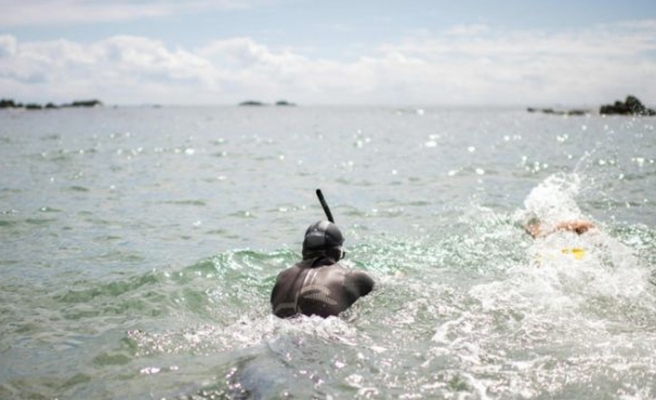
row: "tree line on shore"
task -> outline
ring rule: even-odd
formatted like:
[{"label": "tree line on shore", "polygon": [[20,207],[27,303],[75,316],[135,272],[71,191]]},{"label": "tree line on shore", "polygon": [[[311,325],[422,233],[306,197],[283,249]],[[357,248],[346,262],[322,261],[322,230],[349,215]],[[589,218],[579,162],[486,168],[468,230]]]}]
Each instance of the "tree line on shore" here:
[{"label": "tree line on shore", "polygon": [[44,105],[36,103],[28,103],[24,104],[19,102],[16,102],[12,99],[0,99],[0,109],[15,108],[21,108],[29,110],[54,109],[64,108],[69,107],[95,107],[104,105],[100,100],[95,99],[89,100],[79,100],[68,103],[58,105],[50,102]]},{"label": "tree line on shore", "polygon": [[[241,103],[240,101],[239,106],[265,106],[268,104],[266,103],[261,101],[253,100],[247,100],[242,102]],[[275,103],[275,106],[296,106],[296,104],[285,100],[280,100]]]},{"label": "tree line on shore", "polygon": [[[599,110],[599,114],[604,115],[627,115],[656,116],[656,111],[647,107],[636,97],[632,95],[628,95],[625,101],[616,101],[612,104],[602,105]],[[3,99],[0,99],[0,109],[25,109],[30,110],[53,109],[72,107],[96,107],[104,105],[101,101],[96,99],[86,100],[79,100],[68,103],[58,105],[50,102],[44,105],[36,103],[22,103],[16,102],[12,99]],[[526,111],[533,112],[542,112],[546,114],[565,115],[581,115],[590,114],[591,110],[578,109],[563,111],[557,111],[552,108],[537,108],[529,107]],[[262,102],[249,100],[239,103],[240,106],[262,106],[267,104]],[[296,104],[283,100],[274,103],[277,106],[293,106]]]},{"label": "tree line on shore", "polygon": [[[643,104],[638,98],[632,95],[628,95],[624,101],[615,101],[614,103],[600,106],[599,111],[599,115],[626,115],[649,116],[656,116],[656,111],[645,106]],[[546,114],[565,115],[581,115],[590,114],[591,110],[580,109],[576,109],[564,111],[558,111],[551,108],[546,108],[538,109],[530,107],[526,110],[529,112],[535,112],[539,111]]]}]

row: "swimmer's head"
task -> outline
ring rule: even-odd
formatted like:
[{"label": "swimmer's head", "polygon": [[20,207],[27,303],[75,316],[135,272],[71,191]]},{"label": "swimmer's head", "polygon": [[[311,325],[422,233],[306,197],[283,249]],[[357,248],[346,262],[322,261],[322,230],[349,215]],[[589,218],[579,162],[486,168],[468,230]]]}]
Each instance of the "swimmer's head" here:
[{"label": "swimmer's head", "polygon": [[525,224],[524,222],[524,226],[539,226],[541,223],[540,219],[533,213],[531,213],[527,218]]},{"label": "swimmer's head", "polygon": [[302,252],[303,259],[309,259],[322,256],[326,256],[336,262],[344,256],[342,249],[342,245],[344,241],[343,235],[337,226],[331,222],[323,220],[315,223],[308,227],[305,233]]}]

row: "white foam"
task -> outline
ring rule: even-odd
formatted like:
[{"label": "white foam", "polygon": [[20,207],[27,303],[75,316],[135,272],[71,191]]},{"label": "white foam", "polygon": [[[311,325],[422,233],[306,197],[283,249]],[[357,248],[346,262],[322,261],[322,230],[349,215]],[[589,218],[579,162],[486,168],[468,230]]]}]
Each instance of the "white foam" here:
[{"label": "white foam", "polygon": [[535,216],[544,224],[552,225],[560,221],[572,219],[581,218],[582,212],[576,203],[575,198],[580,189],[581,179],[577,174],[570,174],[558,173],[550,176],[532,190],[524,202],[525,210],[520,211],[520,216]]}]

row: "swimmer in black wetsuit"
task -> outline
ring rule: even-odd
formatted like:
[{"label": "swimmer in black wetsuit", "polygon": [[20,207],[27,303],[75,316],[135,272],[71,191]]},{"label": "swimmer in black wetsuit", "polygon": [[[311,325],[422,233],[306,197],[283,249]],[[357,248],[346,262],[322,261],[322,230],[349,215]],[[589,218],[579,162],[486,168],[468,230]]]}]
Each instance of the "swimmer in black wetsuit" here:
[{"label": "swimmer in black wetsuit", "polygon": [[335,316],[348,308],[359,298],[368,294],[373,289],[374,283],[373,279],[364,272],[350,270],[337,263],[346,254],[341,250],[344,238],[336,225],[328,221],[320,221],[307,228],[303,244],[303,260],[279,274],[271,295],[271,302],[274,314],[279,317],[286,318],[300,314],[309,315],[317,315],[322,317]]}]

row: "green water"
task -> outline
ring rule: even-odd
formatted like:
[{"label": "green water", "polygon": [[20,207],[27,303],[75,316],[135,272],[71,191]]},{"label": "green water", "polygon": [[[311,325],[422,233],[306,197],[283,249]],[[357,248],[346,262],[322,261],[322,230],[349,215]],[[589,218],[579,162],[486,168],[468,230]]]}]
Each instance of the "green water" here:
[{"label": "green water", "polygon": [[[0,112],[0,399],[108,399],[313,398],[630,399],[656,397],[654,264],[656,147],[653,119],[545,116],[506,109],[484,109],[302,108],[175,107]],[[347,266],[366,270],[376,279],[376,290],[338,318],[281,320],[270,315],[269,294],[278,271],[299,260],[302,235],[308,225],[324,216],[313,191],[321,187],[346,238]],[[529,210],[550,221],[577,216],[594,220],[596,232],[578,237],[562,233],[536,242],[523,232],[519,222]],[[562,249],[585,248],[585,256],[580,261]]]}]

